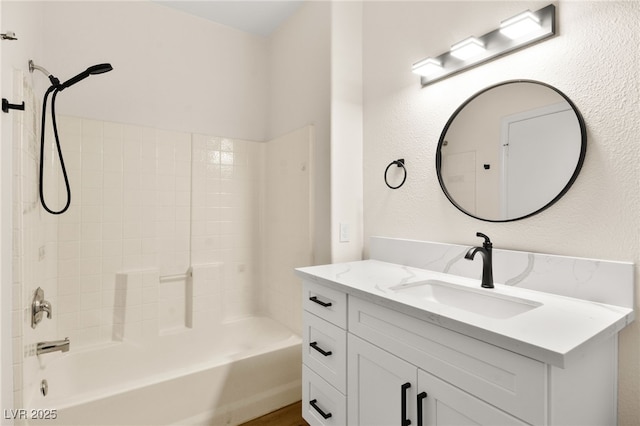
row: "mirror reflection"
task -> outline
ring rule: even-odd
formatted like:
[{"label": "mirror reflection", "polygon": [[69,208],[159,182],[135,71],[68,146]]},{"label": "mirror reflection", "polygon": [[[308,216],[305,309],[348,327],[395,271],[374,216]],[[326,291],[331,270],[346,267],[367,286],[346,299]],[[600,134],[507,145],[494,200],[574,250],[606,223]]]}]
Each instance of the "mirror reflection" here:
[{"label": "mirror reflection", "polygon": [[501,83],[483,90],[466,101],[450,118],[441,135],[436,154],[436,163],[439,182],[445,194],[454,205],[466,214],[482,220],[499,222],[521,219],[542,211],[564,195],[578,175],[586,152],[586,133],[583,119],[573,103],[559,90],[540,82],[524,80]]}]

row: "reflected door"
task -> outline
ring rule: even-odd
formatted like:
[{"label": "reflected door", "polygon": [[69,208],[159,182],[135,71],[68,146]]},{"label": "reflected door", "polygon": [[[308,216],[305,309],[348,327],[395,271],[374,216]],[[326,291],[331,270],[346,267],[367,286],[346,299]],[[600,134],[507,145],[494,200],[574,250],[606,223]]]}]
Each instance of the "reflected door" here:
[{"label": "reflected door", "polygon": [[[575,140],[580,138],[580,129],[572,109],[565,103],[554,105],[505,117],[502,124],[503,166],[502,183],[503,187],[502,210],[503,219],[525,216],[538,208],[551,202],[562,190],[571,177],[580,156],[580,146],[575,144]],[[567,167],[567,163],[573,163],[571,167]]]}]

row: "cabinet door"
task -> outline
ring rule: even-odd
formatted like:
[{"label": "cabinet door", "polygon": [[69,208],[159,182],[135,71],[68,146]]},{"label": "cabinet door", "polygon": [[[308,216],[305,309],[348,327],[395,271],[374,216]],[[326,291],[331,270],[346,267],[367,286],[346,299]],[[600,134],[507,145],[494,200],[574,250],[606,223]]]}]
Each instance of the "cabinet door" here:
[{"label": "cabinet door", "polygon": [[515,425],[523,426],[528,424],[451,385],[424,371],[418,369],[418,405],[417,410],[419,417],[416,426],[451,426],[484,425],[488,426]]},{"label": "cabinet door", "polygon": [[348,339],[348,425],[353,426],[402,426],[415,425],[415,389],[417,378],[417,368],[412,365],[369,343],[364,341],[353,335],[349,334]]},{"label": "cabinet door", "polygon": [[304,419],[312,426],[347,426],[346,397],[338,391],[312,370],[303,364],[302,379],[302,414]]}]

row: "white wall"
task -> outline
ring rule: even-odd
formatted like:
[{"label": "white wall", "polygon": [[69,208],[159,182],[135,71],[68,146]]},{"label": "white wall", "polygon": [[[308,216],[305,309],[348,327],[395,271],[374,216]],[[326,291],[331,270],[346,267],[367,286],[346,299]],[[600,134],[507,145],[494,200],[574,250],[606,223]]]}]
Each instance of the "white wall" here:
[{"label": "white wall", "polygon": [[106,74],[94,76],[62,92],[58,98],[58,108],[61,114],[174,130],[253,140],[264,140],[266,129],[267,72],[266,39],[252,35],[147,1],[43,2],[46,18],[43,29],[46,36],[43,54],[32,59],[63,81],[97,63],[110,62],[115,70]]},{"label": "white wall", "polygon": [[330,140],[331,136],[330,105],[331,83],[330,79],[331,29],[331,5],[327,2],[310,2],[301,6],[295,14],[272,34],[269,41],[269,77],[268,138],[272,139],[313,123],[315,130],[314,167],[314,245],[313,264],[329,263],[331,259],[330,208]]},{"label": "white wall", "polygon": [[[363,138],[362,79],[362,12],[363,4],[359,2],[337,2],[332,5],[331,57],[331,239],[332,262],[340,262],[358,260],[362,258],[363,240],[362,236],[363,222],[362,142]],[[343,231],[345,235],[341,235],[341,227],[347,227]]]},{"label": "white wall", "polygon": [[[366,2],[364,9],[364,181],[365,241],[372,235],[429,240],[470,245],[478,245],[477,230],[489,234],[495,247],[555,254],[640,262],[640,196],[638,192],[640,148],[636,140],[640,130],[640,119],[638,109],[640,68],[638,59],[640,2],[560,2],[557,9],[558,35],[554,38],[422,89],[418,77],[409,72],[411,64],[427,56],[443,53],[452,44],[472,34],[482,34],[496,28],[500,21],[527,9],[537,10],[548,3],[522,1],[518,2]],[[549,209],[529,219],[503,224],[478,221],[463,214],[450,204],[440,189],[435,173],[435,151],[440,134],[448,118],[463,101],[478,91],[497,82],[520,78],[540,80],[558,88],[574,101],[586,121],[588,142],[585,164],[574,185],[566,195]],[[619,424],[632,425],[640,418],[640,326],[637,321],[622,332],[620,341]],[[405,157],[409,175],[405,186],[394,191],[385,186],[381,175],[389,161]]]},{"label": "white wall", "polygon": [[[362,2],[307,2],[269,38],[269,59],[270,63],[268,136],[273,138],[312,123],[315,129],[314,172],[314,264],[360,259],[362,255],[362,107],[361,38]],[[339,242],[339,223],[349,225],[349,242]]]}]

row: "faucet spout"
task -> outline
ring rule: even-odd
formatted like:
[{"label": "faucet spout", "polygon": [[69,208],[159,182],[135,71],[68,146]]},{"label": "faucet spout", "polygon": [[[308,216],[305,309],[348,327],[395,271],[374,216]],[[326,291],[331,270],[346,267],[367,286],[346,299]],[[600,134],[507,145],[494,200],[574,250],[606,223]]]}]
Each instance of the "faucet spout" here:
[{"label": "faucet spout", "polygon": [[473,260],[478,252],[481,252],[483,257],[486,256],[486,250],[481,247],[471,247],[467,252],[464,257],[468,260]]},{"label": "faucet spout", "polygon": [[469,260],[473,260],[476,254],[480,253],[483,259],[483,270],[482,274],[481,287],[486,288],[494,288],[492,268],[492,244],[486,235],[478,233],[477,236],[485,237],[485,242],[483,243],[483,247],[473,247],[469,249],[465,255],[465,258]]},{"label": "faucet spout", "polygon": [[42,342],[38,342],[36,348],[36,353],[37,355],[49,353],[59,351],[64,352],[68,352],[70,347],[70,341],[68,337],[63,340],[52,341]]}]

